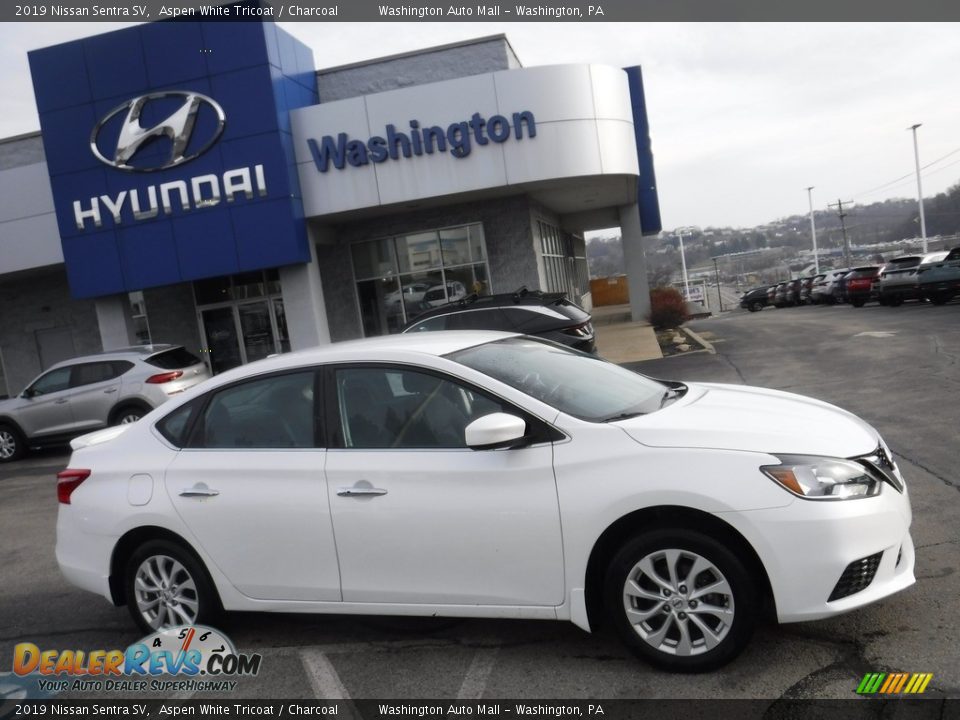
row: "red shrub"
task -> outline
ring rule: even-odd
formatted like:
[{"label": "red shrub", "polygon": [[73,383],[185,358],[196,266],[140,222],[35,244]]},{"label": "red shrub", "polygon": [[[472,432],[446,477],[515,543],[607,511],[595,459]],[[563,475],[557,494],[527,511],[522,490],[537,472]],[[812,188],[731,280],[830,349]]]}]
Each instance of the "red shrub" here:
[{"label": "red shrub", "polygon": [[655,287],[650,291],[651,305],[651,312],[649,318],[652,325],[657,328],[676,328],[688,319],[686,303],[681,293],[673,287]]}]

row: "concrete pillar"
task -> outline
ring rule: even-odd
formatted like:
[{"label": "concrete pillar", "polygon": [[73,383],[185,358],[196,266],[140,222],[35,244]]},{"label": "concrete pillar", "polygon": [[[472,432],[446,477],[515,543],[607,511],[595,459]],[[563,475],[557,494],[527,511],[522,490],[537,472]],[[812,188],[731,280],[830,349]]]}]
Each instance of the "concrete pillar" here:
[{"label": "concrete pillar", "polygon": [[308,240],[310,248],[311,259],[309,263],[284,267],[279,269],[284,309],[292,350],[298,350],[320,345],[325,345],[331,342],[321,279],[315,245],[318,233],[308,226]]},{"label": "concrete pillar", "polygon": [[106,351],[129,346],[136,344],[135,334],[131,314],[131,308],[128,294],[118,294],[95,299],[95,309],[98,323],[102,349]]},{"label": "concrete pillar", "polygon": [[621,235],[625,266],[629,287],[629,293],[632,321],[648,320],[651,309],[649,287],[647,277],[647,269],[643,249],[643,243],[638,204],[620,206],[619,211]]}]

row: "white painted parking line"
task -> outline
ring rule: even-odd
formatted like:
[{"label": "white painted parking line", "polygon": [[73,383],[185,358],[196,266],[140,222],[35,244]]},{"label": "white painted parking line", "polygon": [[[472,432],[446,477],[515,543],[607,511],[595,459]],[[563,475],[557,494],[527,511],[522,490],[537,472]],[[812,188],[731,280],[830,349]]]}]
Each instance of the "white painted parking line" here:
[{"label": "white painted parking line", "polygon": [[495,664],[499,648],[482,648],[477,650],[465,676],[457,695],[457,699],[466,700],[476,700],[481,699]]},{"label": "white painted parking line", "polygon": [[324,652],[311,648],[307,648],[300,651],[300,657],[310,684],[317,699],[332,699],[349,700],[350,696],[340,679],[337,673]]}]

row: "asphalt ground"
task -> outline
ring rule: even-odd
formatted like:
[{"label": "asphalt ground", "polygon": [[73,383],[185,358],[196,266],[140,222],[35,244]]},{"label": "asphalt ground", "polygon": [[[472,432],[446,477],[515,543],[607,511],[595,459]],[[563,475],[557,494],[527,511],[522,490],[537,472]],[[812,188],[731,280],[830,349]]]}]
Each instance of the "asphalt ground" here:
[{"label": "asphalt ground", "polygon": [[[910,488],[914,513],[913,535],[917,548],[917,585],[874,606],[832,619],[802,624],[760,626],[749,649],[731,665],[707,675],[681,676],[657,672],[627,653],[612,635],[584,633],[569,623],[547,622],[234,614],[223,628],[240,650],[264,655],[259,676],[242,680],[232,698],[585,698],[756,698],[761,699],[850,698],[866,672],[933,672],[926,697],[960,697],[958,535],[960,531],[960,476],[954,466],[960,420],[960,303],[941,307],[907,304],[899,308],[814,307],[731,313],[692,323],[690,327],[713,343],[717,353],[698,352],[637,364],[631,367],[655,377],[752,384],[797,392],[832,402],[857,413],[878,428],[897,457]],[[140,638],[125,610],[70,586],[60,577],[53,554],[56,508],[54,475],[68,460],[64,453],[44,453],[0,470],[0,673],[10,669],[14,644],[31,641],[44,649],[122,649]],[[100,697],[132,697],[130,692],[114,692]]]}]

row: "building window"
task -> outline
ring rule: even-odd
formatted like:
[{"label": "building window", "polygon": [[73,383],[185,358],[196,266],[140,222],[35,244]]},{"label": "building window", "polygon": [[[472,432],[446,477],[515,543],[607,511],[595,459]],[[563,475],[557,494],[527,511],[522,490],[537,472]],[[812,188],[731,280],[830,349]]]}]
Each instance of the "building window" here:
[{"label": "building window", "polygon": [[565,233],[558,227],[542,220],[537,220],[537,229],[540,240],[540,252],[542,260],[544,289],[548,292],[559,292],[567,294],[574,302],[580,302],[583,295],[587,294],[589,287],[589,279],[585,247],[585,241],[581,238]]},{"label": "building window", "polygon": [[128,294],[129,300],[131,307],[131,314],[136,342],[143,345],[151,344],[151,337],[145,301],[142,291],[136,291]]},{"label": "building window", "polygon": [[467,225],[383,238],[357,243],[352,246],[353,265],[358,299],[365,337],[399,332],[405,324],[425,310],[463,298],[472,293],[486,295],[490,293],[489,275],[482,224]]}]

